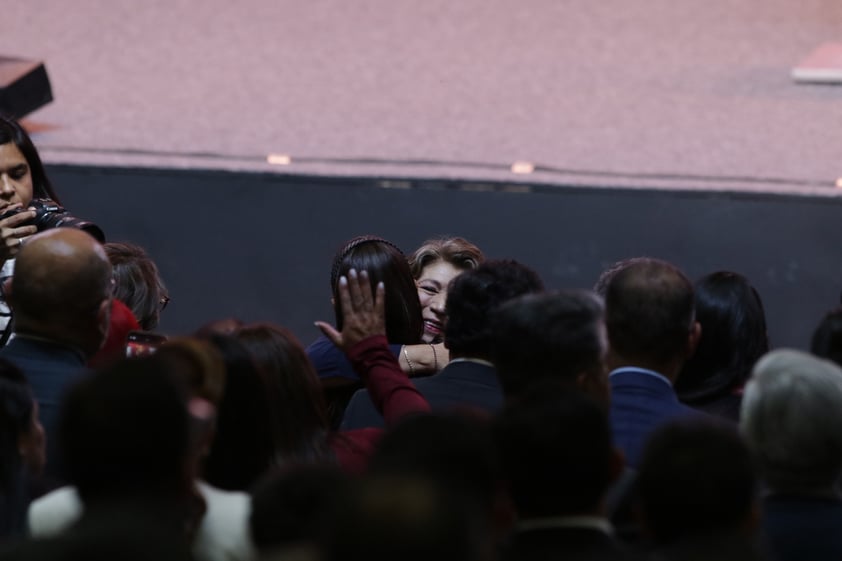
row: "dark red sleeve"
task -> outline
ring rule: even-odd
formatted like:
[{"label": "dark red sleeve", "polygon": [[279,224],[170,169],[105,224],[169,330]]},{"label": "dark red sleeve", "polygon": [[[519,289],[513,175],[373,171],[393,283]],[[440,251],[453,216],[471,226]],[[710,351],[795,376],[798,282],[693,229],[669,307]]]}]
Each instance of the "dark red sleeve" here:
[{"label": "dark red sleeve", "polygon": [[357,344],[348,351],[348,357],[367,389],[374,405],[383,416],[386,427],[409,414],[430,412],[430,405],[401,369],[397,359],[390,350],[385,336],[380,335],[367,338]]}]

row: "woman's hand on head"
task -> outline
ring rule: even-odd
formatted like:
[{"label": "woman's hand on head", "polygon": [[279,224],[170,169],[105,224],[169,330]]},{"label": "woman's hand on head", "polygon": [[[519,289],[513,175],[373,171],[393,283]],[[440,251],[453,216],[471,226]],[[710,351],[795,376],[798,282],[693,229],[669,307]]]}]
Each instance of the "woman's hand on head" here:
[{"label": "woman's hand on head", "polygon": [[[23,246],[28,237],[37,233],[37,226],[26,223],[34,219],[36,215],[35,209],[27,209],[23,211],[0,220],[0,261],[4,262],[9,259],[15,257]],[[3,210],[5,212],[23,207],[20,203],[16,203]]]},{"label": "woman's hand on head", "polygon": [[328,323],[319,321],[315,324],[333,343],[346,352],[355,345],[366,338],[377,335],[385,335],[385,291],[383,283],[379,283],[374,291],[371,290],[367,271],[360,271],[359,276],[355,270],[351,269],[347,277],[343,276],[339,279],[339,294],[340,304],[343,316],[343,325],[341,333]]}]

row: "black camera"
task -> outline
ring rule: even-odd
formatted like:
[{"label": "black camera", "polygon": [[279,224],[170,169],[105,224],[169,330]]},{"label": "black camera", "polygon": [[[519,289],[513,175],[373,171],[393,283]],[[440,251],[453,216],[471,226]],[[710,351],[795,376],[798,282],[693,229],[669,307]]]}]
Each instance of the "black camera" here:
[{"label": "black camera", "polygon": [[46,198],[32,200],[28,207],[23,207],[10,210],[0,215],[1,220],[32,208],[37,212],[35,218],[25,222],[21,225],[36,225],[38,232],[54,228],[63,227],[76,228],[87,232],[101,243],[105,243],[105,235],[101,228],[95,224],[72,216],[61,206],[53,200]]}]

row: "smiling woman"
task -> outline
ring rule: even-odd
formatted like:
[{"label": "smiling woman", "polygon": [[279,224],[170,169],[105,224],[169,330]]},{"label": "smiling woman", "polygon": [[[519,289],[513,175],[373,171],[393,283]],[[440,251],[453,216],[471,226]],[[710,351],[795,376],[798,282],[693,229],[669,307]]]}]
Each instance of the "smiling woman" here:
[{"label": "smiling woman", "polygon": [[0,258],[5,262],[16,255],[26,238],[38,230],[35,226],[27,223],[35,218],[35,211],[30,209],[7,216],[11,211],[27,208],[34,198],[47,198],[59,202],[46,175],[39,155],[27,133],[16,121],[0,116],[0,218],[0,247]]},{"label": "smiling woman", "polygon": [[417,284],[419,299],[421,303],[424,326],[423,342],[428,343],[442,343],[444,326],[446,318],[445,309],[448,285],[456,276],[467,270],[475,269],[485,260],[482,251],[472,243],[460,237],[445,238],[426,240],[410,257],[410,268]]}]

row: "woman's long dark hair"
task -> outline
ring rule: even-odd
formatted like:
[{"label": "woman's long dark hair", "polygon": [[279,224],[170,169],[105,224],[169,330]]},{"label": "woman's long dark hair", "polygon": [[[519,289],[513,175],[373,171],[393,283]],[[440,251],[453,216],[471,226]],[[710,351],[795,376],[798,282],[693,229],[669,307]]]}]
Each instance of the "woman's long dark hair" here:
[{"label": "woman's long dark hair", "polygon": [[386,330],[389,342],[396,344],[415,344],[420,342],[423,332],[423,322],[417,288],[406,257],[394,244],[382,238],[367,235],[354,238],[345,244],[336,254],[331,273],[331,285],[337,329],[342,330],[343,320],[338,291],[340,277],[346,275],[353,268],[358,272],[366,270],[373,290],[380,281],[384,283],[386,292],[385,297]]},{"label": "woman's long dark hair", "polygon": [[696,318],[702,328],[700,341],[695,353],[685,365],[675,384],[675,388],[681,400],[692,405],[705,403],[738,391],[745,383],[755,362],[769,349],[765,316],[762,300],[756,290],[744,276],[731,272],[721,271],[707,275],[698,281],[695,286]]},{"label": "woman's long dark hair", "polygon": [[0,115],[0,144],[14,143],[27,161],[32,179],[34,198],[48,198],[61,204],[47,176],[38,152],[27,133],[16,120]]},{"label": "woman's long dark hair", "polygon": [[327,444],[328,425],[325,401],[317,374],[304,349],[294,335],[288,329],[268,323],[248,324],[233,334],[250,352],[257,366],[268,376],[269,392],[279,445],[280,462],[294,461],[305,462],[322,460],[332,457]]},{"label": "woman's long dark hair", "polygon": [[270,398],[271,386],[265,374],[257,367],[245,345],[233,337],[219,334],[211,334],[202,338],[211,343],[222,355],[226,371],[224,388],[217,412],[216,433],[204,464],[204,479],[213,486],[226,490],[246,491],[276,463],[282,440],[278,434],[272,411]]}]

